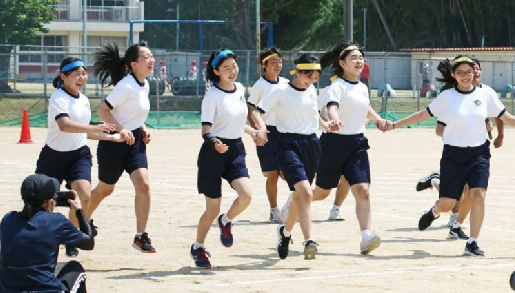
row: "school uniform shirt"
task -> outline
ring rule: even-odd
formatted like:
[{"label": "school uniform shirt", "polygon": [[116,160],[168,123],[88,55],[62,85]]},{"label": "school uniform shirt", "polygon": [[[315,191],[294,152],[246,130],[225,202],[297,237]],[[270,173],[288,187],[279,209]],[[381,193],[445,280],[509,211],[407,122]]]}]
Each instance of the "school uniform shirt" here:
[{"label": "school uniform shirt", "polygon": [[36,207],[33,217],[27,221],[22,218],[20,212],[10,212],[5,215],[0,225],[0,238],[1,242],[0,257],[0,292],[58,292],[69,290],[55,277],[55,271],[60,244],[78,245],[84,234],[79,230],[61,213],[52,213]]},{"label": "school uniform shirt", "polygon": [[201,119],[202,125],[206,124],[211,126],[211,133],[220,138],[233,139],[241,138],[245,129],[248,110],[244,93],[244,88],[242,84],[238,82],[234,82],[234,89],[230,91],[226,91],[216,86],[210,88],[204,97],[201,108]]},{"label": "school uniform shirt", "polygon": [[[247,101],[247,103],[255,107],[255,106],[259,104],[263,98],[269,94],[277,85],[289,83],[289,80],[281,77],[278,77],[276,81],[271,81],[262,76],[253,86],[250,92],[250,95]],[[275,118],[274,113],[265,113],[262,118],[265,124],[269,126],[276,126]]]},{"label": "school uniform shirt", "polygon": [[258,104],[258,109],[265,113],[270,112],[275,113],[277,130],[281,133],[294,133],[307,135],[315,133],[318,129],[319,125],[319,116],[317,104],[317,97],[316,90],[313,85],[306,89],[295,88],[291,83],[279,85]]},{"label": "school uniform shirt", "polygon": [[113,116],[125,129],[132,131],[142,126],[146,121],[150,109],[149,94],[149,85],[147,79],[141,84],[131,72],[123,78],[114,88],[105,100],[106,105],[110,108]]},{"label": "school uniform shirt", "polygon": [[321,108],[321,112],[327,117],[327,108],[333,105],[337,106],[338,118],[343,122],[343,126],[337,133],[347,135],[365,133],[365,120],[368,114],[370,103],[367,86],[359,81],[353,82],[346,80],[342,78],[338,78],[329,86],[320,93],[319,102],[319,108]]},{"label": "school uniform shirt", "polygon": [[506,110],[504,106],[493,91],[483,88],[474,87],[472,90],[464,92],[455,87],[444,91],[426,108],[431,116],[436,116],[446,124],[443,140],[444,144],[459,147],[475,147],[484,144],[487,139],[487,131],[485,125],[486,118],[491,117],[500,117]]},{"label": "school uniform shirt", "polygon": [[66,117],[75,122],[83,124],[89,124],[91,119],[91,111],[89,101],[87,97],[80,93],[78,95],[74,96],[68,93],[62,88],[56,90],[50,97],[48,109],[48,132],[45,143],[52,149],[60,152],[76,150],[86,145],[87,135],[86,133],[74,133],[62,132],[59,128],[57,121],[59,118]]}]

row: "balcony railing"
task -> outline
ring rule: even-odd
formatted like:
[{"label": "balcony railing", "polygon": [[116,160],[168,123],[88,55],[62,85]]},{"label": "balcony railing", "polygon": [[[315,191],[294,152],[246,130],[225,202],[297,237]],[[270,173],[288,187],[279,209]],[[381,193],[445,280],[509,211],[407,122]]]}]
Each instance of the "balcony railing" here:
[{"label": "balcony railing", "polygon": [[[88,6],[86,9],[87,19],[88,21],[109,22],[127,22],[130,20],[134,20],[143,19],[140,7],[134,6]],[[57,18],[53,21],[82,21],[83,17],[83,6],[55,5],[55,9],[54,14]]]}]

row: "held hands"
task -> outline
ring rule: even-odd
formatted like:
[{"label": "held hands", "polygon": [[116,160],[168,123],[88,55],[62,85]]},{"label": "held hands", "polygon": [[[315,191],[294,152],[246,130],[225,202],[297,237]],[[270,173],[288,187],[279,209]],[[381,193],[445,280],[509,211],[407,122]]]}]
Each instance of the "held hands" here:
[{"label": "held hands", "polygon": [[124,128],[118,133],[120,134],[122,139],[129,145],[133,145],[135,143],[135,139],[133,133],[130,131]]},{"label": "held hands", "polygon": [[216,139],[215,143],[214,141],[214,146],[215,150],[222,154],[226,152],[228,152],[227,151],[229,147],[225,144],[224,144],[218,139]]},{"label": "held hands", "polygon": [[394,124],[392,121],[384,119],[379,119],[375,121],[375,123],[376,127],[383,132],[390,131],[394,129]]},{"label": "held hands", "polygon": [[143,128],[142,131],[142,140],[144,144],[149,144],[152,138],[150,132],[147,128]]},{"label": "held hands", "polygon": [[72,199],[68,199],[68,202],[70,205],[71,210],[76,211],[82,208],[80,199],[79,198],[76,192],[77,191],[71,190],[69,191],[73,194],[74,198],[72,201]]},{"label": "held hands", "polygon": [[502,146],[503,144],[503,135],[498,135],[496,139],[495,139],[493,143],[495,148],[498,148]]},{"label": "held hands", "polygon": [[114,124],[108,123],[104,123],[96,125],[92,128],[94,132],[99,133],[107,133],[114,132],[116,129]]},{"label": "held hands", "polygon": [[324,121],[322,121],[319,123],[322,128],[328,132],[332,132],[337,131],[341,128],[343,127],[343,122],[342,122],[338,119],[334,120]]},{"label": "held hands", "polygon": [[263,129],[255,130],[251,135],[254,141],[257,146],[264,146],[268,141],[267,134],[270,132],[265,128],[261,128]]}]

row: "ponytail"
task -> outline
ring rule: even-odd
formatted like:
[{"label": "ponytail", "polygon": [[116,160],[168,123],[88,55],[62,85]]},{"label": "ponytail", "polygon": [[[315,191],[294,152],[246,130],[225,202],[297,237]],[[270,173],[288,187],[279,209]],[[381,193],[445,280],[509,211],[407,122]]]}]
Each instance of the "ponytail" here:
[{"label": "ponytail", "polygon": [[33,206],[31,203],[27,203],[27,201],[24,205],[22,212],[21,210],[21,215],[23,219],[27,221],[31,219],[33,215]]},{"label": "ponytail", "polygon": [[[360,51],[364,58],[365,55],[362,48],[359,48],[356,44],[348,42],[344,42],[339,44],[332,50],[325,53],[321,58],[320,63],[323,70],[330,67],[332,68],[332,74],[338,77],[343,76],[344,72],[343,68],[339,65],[339,60],[344,60],[350,52],[356,49]],[[351,50],[344,50],[348,48]]]},{"label": "ponytail", "polygon": [[[79,69],[81,67],[77,67],[63,72],[63,67],[64,69],[67,65],[72,63],[76,61],[82,61],[81,59],[74,57],[67,57],[61,61],[59,69],[59,73],[54,79],[52,83],[55,89],[56,88],[57,89],[61,87],[63,82],[60,75],[61,73],[66,75],[67,76],[68,76],[73,72]],[[87,69],[84,64],[84,69],[87,70]]]},{"label": "ponytail", "polygon": [[126,51],[124,57],[121,58],[117,44],[112,44],[108,43],[107,45],[103,46],[101,50],[95,53],[94,60],[94,74],[99,77],[100,80],[103,87],[105,87],[108,79],[111,78],[107,86],[115,85],[124,78],[127,73],[131,70],[131,63],[137,61],[140,47],[149,47],[145,41],[141,41],[140,43],[130,46]]}]

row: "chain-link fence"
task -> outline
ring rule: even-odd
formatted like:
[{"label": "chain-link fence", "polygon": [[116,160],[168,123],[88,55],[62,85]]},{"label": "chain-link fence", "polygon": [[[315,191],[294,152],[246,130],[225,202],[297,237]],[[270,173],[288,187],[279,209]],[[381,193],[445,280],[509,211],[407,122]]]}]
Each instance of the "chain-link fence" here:
[{"label": "chain-link fence", "polygon": [[[87,48],[85,55],[80,48],[58,47],[10,46],[8,51],[4,45],[0,49],[0,85],[1,121],[19,118],[22,108],[33,108],[32,112],[45,111],[48,98],[54,90],[52,82],[58,72],[60,61],[67,56],[75,56],[83,59],[88,65],[88,72],[93,72],[93,53],[100,48]],[[450,52],[445,56],[441,54],[426,54],[421,57],[411,53],[366,52],[366,59],[370,67],[369,87],[372,105],[376,111],[387,113],[391,118],[396,119],[423,108],[439,93],[440,84],[434,79],[440,75],[436,69],[440,61],[446,58],[452,59],[458,52]],[[156,62],[154,76],[148,78],[151,88],[151,114],[147,122],[154,127],[197,127],[201,101],[206,89],[205,70],[211,51],[180,51],[152,48]],[[489,85],[496,90],[508,109],[513,113],[513,86],[515,82],[515,58],[512,54],[503,56],[482,54],[474,56],[481,60],[482,74],[482,82]],[[235,51],[238,57],[239,75],[238,80],[247,88],[247,94],[258,77],[256,51]],[[94,110],[111,91],[112,87],[103,88],[95,76],[91,73],[87,84],[82,91],[90,99]],[[290,78],[289,73],[294,67],[294,61],[301,53],[310,53],[320,58],[324,52],[281,51],[283,59],[283,69],[281,76]],[[326,69],[320,78],[317,87],[322,88],[330,84],[331,73]]]}]

